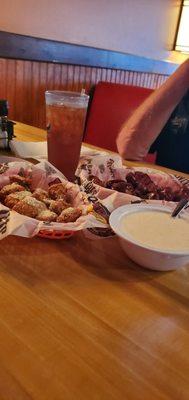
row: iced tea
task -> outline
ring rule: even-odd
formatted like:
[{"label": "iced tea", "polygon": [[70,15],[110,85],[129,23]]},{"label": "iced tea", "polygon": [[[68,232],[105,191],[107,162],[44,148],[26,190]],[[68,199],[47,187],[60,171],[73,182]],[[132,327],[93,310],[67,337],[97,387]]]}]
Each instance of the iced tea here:
[{"label": "iced tea", "polygon": [[74,180],[74,174],[78,164],[82,140],[85,121],[88,102],[88,96],[80,93],[55,91],[48,92],[46,94],[46,108],[47,130],[48,156],[48,160],[70,180]]}]

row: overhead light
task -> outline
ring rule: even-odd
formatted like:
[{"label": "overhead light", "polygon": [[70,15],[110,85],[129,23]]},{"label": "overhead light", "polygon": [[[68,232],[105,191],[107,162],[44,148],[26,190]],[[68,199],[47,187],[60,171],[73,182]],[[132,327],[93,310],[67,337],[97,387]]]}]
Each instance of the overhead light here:
[{"label": "overhead light", "polygon": [[189,0],[184,0],[182,6],[180,17],[178,30],[175,47],[175,50],[186,53],[189,53]]}]

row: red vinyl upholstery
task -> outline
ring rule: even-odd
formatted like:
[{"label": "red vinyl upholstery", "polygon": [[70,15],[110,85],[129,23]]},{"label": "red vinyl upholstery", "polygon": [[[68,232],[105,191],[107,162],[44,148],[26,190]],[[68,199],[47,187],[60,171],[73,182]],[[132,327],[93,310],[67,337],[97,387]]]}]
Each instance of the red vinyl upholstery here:
[{"label": "red vinyl upholstery", "polygon": [[116,140],[117,135],[122,125],[130,116],[133,112],[154,90],[136,86],[104,82],[100,82],[96,85],[89,110],[84,137],[84,141],[93,145],[108,149],[112,151],[117,151]]}]

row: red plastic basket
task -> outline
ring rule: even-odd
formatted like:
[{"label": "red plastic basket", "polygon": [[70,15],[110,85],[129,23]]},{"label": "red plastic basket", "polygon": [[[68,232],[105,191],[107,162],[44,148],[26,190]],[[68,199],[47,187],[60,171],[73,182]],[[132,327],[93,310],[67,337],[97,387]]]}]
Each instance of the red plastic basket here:
[{"label": "red plastic basket", "polygon": [[61,239],[69,239],[72,235],[73,237],[74,231],[66,231],[44,230],[40,230],[38,234],[38,236],[44,238],[60,240]]}]

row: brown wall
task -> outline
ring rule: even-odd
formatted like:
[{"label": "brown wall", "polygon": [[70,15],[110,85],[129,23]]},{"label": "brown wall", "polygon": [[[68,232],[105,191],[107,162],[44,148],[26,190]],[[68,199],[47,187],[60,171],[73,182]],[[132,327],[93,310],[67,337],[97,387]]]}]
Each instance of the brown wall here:
[{"label": "brown wall", "polygon": [[100,68],[61,64],[7,59],[0,59],[0,94],[1,98],[5,98],[9,100],[10,108],[9,115],[12,119],[39,127],[45,128],[45,103],[44,94],[46,89],[61,89],[75,91],[79,91],[84,87],[88,93],[92,86],[100,80],[142,86],[152,88],[156,88],[166,79],[166,75],[149,73]]}]

